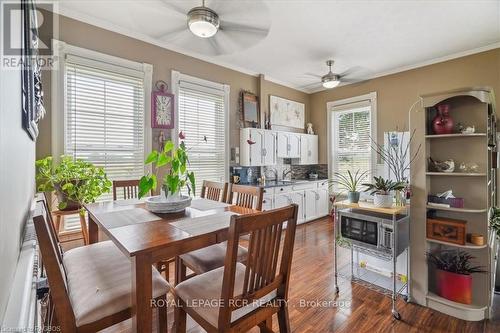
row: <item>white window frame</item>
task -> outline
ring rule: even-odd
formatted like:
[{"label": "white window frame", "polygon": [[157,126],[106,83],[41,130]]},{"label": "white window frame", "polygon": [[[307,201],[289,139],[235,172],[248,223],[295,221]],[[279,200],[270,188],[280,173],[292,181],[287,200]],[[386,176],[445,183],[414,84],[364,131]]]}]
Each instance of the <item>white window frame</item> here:
[{"label": "white window frame", "polygon": [[[326,106],[327,114],[327,141],[328,174],[330,178],[333,172],[334,160],[335,157],[333,153],[332,140],[335,134],[334,113],[345,111],[340,109],[343,107],[348,107],[351,103],[354,109],[356,103],[368,102],[370,106],[371,137],[376,141],[378,140],[377,133],[377,92],[370,92],[370,93],[340,100],[327,102]],[[377,175],[377,155],[375,151],[371,150],[371,168],[373,175]]]},{"label": "white window frame", "polygon": [[[137,62],[79,47],[68,44],[62,41],[53,39],[52,44],[56,60],[55,67],[51,72],[51,109],[52,113],[51,124],[51,150],[53,158],[57,161],[61,155],[65,153],[66,121],[66,105],[67,93],[65,88],[66,84],[66,58],[69,56],[75,56],[84,59],[90,64],[97,66],[102,69],[122,74],[143,78],[144,82],[144,160],[152,149],[151,108],[152,74],[154,67],[150,64]],[[151,171],[151,166],[144,165],[144,173]]]},{"label": "white window frame", "polygon": [[229,113],[230,91],[230,87],[229,85],[206,80],[192,76],[173,70],[171,71],[171,82],[172,92],[175,97],[174,126],[171,132],[171,138],[177,148],[179,141],[178,135],[179,131],[179,101],[178,99],[180,86],[178,82],[183,81],[198,86],[197,89],[205,90],[211,94],[215,90],[223,93],[224,97],[224,115],[225,141],[224,154],[225,158],[224,165],[224,181],[228,183],[229,175],[230,143],[229,126]]}]

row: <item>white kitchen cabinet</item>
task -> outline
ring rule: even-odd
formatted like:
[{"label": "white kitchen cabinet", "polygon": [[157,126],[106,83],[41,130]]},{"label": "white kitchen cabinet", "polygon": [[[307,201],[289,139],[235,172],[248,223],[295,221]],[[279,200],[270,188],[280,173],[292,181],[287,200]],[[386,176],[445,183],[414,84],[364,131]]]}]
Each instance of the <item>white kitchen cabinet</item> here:
[{"label": "white kitchen cabinet", "polygon": [[277,132],[277,157],[284,158],[300,158],[300,153],[301,149],[300,142],[300,134],[296,133],[284,132]]},{"label": "white kitchen cabinet", "polygon": [[316,218],[320,216],[318,213],[317,208],[318,196],[318,192],[315,188],[314,190],[305,190],[304,195],[304,210],[305,220],[311,220]]},{"label": "white kitchen cabinet", "polygon": [[305,222],[304,209],[304,191],[301,191],[297,192],[291,192],[289,195],[292,203],[296,204],[298,205],[298,209],[297,222],[299,224]]},{"label": "white kitchen cabinet", "polygon": [[328,189],[322,188],[321,188],[317,190],[318,196],[316,202],[316,210],[319,218],[320,217],[325,216],[329,214],[329,194]]},{"label": "white kitchen cabinet", "polygon": [[303,165],[318,164],[318,135],[301,134],[300,139],[300,159],[293,162]]},{"label": "white kitchen cabinet", "polygon": [[262,210],[265,211],[272,210],[274,206],[274,200],[272,195],[265,195],[263,198],[262,206]]},{"label": "white kitchen cabinet", "polygon": [[[264,166],[276,164],[276,132],[268,130],[252,128],[244,128],[240,130],[240,166]],[[255,144],[250,144],[246,141],[250,139]]]}]

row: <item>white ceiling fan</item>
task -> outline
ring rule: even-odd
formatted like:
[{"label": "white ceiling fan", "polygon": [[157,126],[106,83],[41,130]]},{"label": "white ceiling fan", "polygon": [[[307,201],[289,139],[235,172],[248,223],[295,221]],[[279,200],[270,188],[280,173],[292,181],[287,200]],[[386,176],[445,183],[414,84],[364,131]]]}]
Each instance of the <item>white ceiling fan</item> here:
[{"label": "white ceiling fan", "polygon": [[193,1],[178,1],[162,0],[163,4],[173,13],[172,28],[160,34],[157,38],[189,50],[208,55],[219,55],[233,53],[254,45],[263,39],[268,35],[270,28],[269,10],[261,0],[243,2],[218,0],[210,1],[210,7],[206,5],[205,0],[197,0],[198,6],[192,7]]},{"label": "white ceiling fan", "polygon": [[303,88],[315,89],[322,87],[326,89],[332,89],[338,86],[342,82],[355,82],[355,80],[346,78],[349,75],[355,70],[355,68],[351,68],[344,72],[339,74],[332,72],[332,67],[334,64],[334,60],[326,60],[326,64],[330,70],[327,74],[323,75],[319,75],[310,73],[306,73],[306,75],[315,77],[322,80],[319,82],[315,82],[309,85],[304,86]]}]

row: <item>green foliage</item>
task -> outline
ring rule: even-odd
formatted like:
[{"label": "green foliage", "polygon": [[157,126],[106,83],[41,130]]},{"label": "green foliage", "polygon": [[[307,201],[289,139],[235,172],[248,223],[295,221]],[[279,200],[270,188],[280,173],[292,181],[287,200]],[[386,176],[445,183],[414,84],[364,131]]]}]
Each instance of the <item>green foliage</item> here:
[{"label": "green foliage", "polygon": [[54,165],[52,156],[50,156],[43,159],[35,161],[35,165],[37,170],[36,176],[37,190],[43,192],[49,192],[56,191],[60,193],[65,200],[60,202],[58,208],[62,209],[66,208],[69,201],[73,201],[81,205],[94,202],[101,195],[110,191],[112,184],[108,179],[103,169],[95,167],[90,163],[80,159],[74,159],[70,156],[61,156],[60,164]]},{"label": "green foliage", "polygon": [[372,195],[376,193],[384,195],[388,194],[394,190],[403,190],[406,185],[404,182],[398,182],[382,178],[384,177],[376,177],[375,175],[373,183],[366,183],[362,185],[367,187],[364,192],[371,192]]},{"label": "green foliage", "polygon": [[490,216],[489,220],[490,228],[496,232],[497,237],[500,237],[500,208],[498,207],[492,207],[490,210]]},{"label": "green foliage", "polygon": [[330,185],[328,186],[338,185],[339,189],[344,190],[350,192],[356,192],[359,190],[361,181],[368,175],[368,171],[361,172],[361,170],[357,170],[353,175],[350,170],[347,170],[347,175],[342,173],[336,172],[334,174],[334,178],[329,181]]},{"label": "green foliage", "polygon": [[186,146],[184,142],[182,141],[176,150],[173,142],[169,140],[165,144],[163,150],[159,152],[154,150],[149,154],[145,161],[145,164],[152,164],[155,170],[155,173],[146,175],[141,178],[139,185],[139,198],[146,196],[150,191],[157,188],[157,174],[160,168],[167,166],[170,168],[163,178],[163,185],[167,195],[173,195],[186,186],[188,190],[188,194],[195,193],[195,177],[193,172],[189,172],[187,167],[189,162]]},{"label": "green foliage", "polygon": [[443,250],[445,251],[433,252],[427,252],[427,260],[438,269],[458,274],[469,275],[473,273],[481,273],[485,272],[482,266],[473,266],[471,262],[475,257],[464,251],[460,250]]}]

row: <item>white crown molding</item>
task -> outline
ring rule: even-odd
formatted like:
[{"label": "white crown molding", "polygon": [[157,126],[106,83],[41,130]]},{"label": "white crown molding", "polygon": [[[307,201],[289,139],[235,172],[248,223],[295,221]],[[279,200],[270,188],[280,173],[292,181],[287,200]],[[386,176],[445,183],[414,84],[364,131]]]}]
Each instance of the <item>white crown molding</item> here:
[{"label": "white crown molding", "polygon": [[[261,73],[242,67],[231,64],[223,61],[215,60],[209,57],[196,53],[184,50],[175,45],[159,41],[147,35],[133,31],[98,18],[73,10],[64,7],[64,4],[60,4],[56,9],[57,13],[82,22],[96,26],[100,28],[124,35],[159,47],[185,55],[236,71],[242,73],[253,76],[259,76]],[[468,50],[463,51],[449,55],[428,60],[416,64],[398,67],[389,70],[376,73],[352,83],[340,84],[343,86],[397,73],[406,71],[438,63],[498,48],[500,48],[500,42]],[[287,87],[309,94],[321,92],[328,89],[321,87],[315,89],[308,89],[289,82],[270,77],[266,75],[266,81],[272,82]]]},{"label": "white crown molding", "polygon": [[[416,64],[403,66],[373,74],[356,82],[342,84],[339,86],[344,86],[369,80],[398,73],[427,66],[459,58],[479,53],[484,52],[495,49],[500,48],[500,42],[499,42],[468,50],[463,51],[449,55],[428,60]],[[321,87],[317,89],[310,90],[309,93],[312,94],[323,91],[327,89]]]}]

